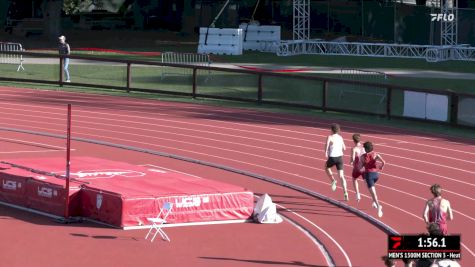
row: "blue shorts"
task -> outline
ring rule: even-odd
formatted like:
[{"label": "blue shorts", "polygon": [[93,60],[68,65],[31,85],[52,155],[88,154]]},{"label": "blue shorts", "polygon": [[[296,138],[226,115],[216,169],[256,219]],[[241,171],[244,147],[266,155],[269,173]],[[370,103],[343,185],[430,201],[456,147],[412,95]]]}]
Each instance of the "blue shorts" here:
[{"label": "blue shorts", "polygon": [[373,187],[378,180],[379,178],[379,173],[377,172],[365,172],[364,174],[364,178],[367,184],[368,188],[369,188]]}]

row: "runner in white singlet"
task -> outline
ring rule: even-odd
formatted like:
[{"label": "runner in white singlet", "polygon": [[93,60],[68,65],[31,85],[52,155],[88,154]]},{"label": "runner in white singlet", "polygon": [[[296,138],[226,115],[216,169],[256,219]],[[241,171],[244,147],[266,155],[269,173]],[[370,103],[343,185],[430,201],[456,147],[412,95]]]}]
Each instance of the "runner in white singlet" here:
[{"label": "runner in white singlet", "polygon": [[332,134],[327,137],[325,148],[325,156],[327,159],[325,166],[325,170],[327,174],[331,181],[331,187],[333,191],[335,191],[337,182],[333,175],[331,168],[335,165],[340,179],[344,190],[344,197],[347,202],[348,198],[347,184],[344,175],[344,170],[343,155],[346,148],[344,141],[340,134],[340,128],[338,124],[332,124],[331,127]]}]

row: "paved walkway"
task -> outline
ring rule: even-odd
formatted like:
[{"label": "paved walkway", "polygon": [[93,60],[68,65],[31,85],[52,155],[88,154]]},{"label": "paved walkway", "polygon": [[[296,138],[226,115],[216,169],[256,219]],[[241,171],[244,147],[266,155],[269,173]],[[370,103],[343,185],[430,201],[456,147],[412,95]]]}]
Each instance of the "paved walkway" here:
[{"label": "paved walkway", "polygon": [[[236,64],[229,64],[218,63],[211,65],[217,67],[240,69],[247,69],[251,68],[265,71],[278,72],[291,72],[295,69],[295,72],[304,73],[341,74],[341,68],[327,67],[319,67],[297,66],[282,66],[271,64],[254,64],[250,63]],[[383,72],[389,75],[404,77],[427,78],[463,79],[475,80],[475,74],[473,73],[452,72],[444,71],[425,70],[415,69],[401,69],[379,68],[361,68],[362,70]]]}]

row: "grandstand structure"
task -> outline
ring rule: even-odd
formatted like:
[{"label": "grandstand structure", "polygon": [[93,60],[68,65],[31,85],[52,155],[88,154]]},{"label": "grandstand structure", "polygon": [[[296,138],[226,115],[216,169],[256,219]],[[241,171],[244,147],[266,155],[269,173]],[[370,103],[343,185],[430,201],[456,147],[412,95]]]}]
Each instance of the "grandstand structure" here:
[{"label": "grandstand structure", "polygon": [[449,15],[454,19],[450,20],[444,18],[435,20],[432,23],[440,23],[440,45],[419,45],[392,43],[341,42],[327,41],[319,39],[310,39],[309,33],[310,17],[310,0],[293,0],[293,13],[294,17],[293,36],[293,40],[282,41],[279,45],[277,51],[277,55],[282,56],[286,56],[304,54],[339,55],[381,57],[414,58],[418,58],[425,59],[429,62],[436,62],[450,60],[475,61],[475,48],[468,45],[458,44],[457,32],[458,28],[458,0],[431,0],[430,4],[435,13]]}]

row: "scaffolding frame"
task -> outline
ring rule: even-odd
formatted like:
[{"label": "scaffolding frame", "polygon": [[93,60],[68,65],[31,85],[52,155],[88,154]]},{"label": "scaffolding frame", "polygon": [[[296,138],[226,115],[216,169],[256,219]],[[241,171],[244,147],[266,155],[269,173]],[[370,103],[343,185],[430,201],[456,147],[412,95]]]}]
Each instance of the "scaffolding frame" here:
[{"label": "scaffolding frame", "polygon": [[[346,42],[337,42],[325,41],[318,39],[310,39],[310,0],[293,0],[293,11],[294,17],[293,24],[293,40],[282,40],[278,46],[277,51],[277,56],[287,56],[303,54],[334,55],[368,56],[375,57],[421,58],[429,62],[437,62],[449,60],[475,61],[475,47],[471,47],[467,45],[459,45],[457,32],[458,30],[458,0],[434,0],[430,3],[432,10],[437,9],[445,16],[440,20],[441,32],[439,45],[417,45],[405,44]],[[449,14],[453,14],[453,20],[446,19]],[[431,22],[431,35],[433,31],[433,25]]]},{"label": "scaffolding frame", "polygon": [[457,36],[458,28],[458,0],[440,0],[441,14],[448,15],[453,13],[454,19],[451,21],[444,19],[440,20],[441,26],[441,38],[440,45],[444,46],[445,45],[449,45],[456,46],[458,43],[458,34]]},{"label": "scaffolding frame", "polygon": [[293,0],[293,40],[309,40],[310,36],[310,0]]}]

